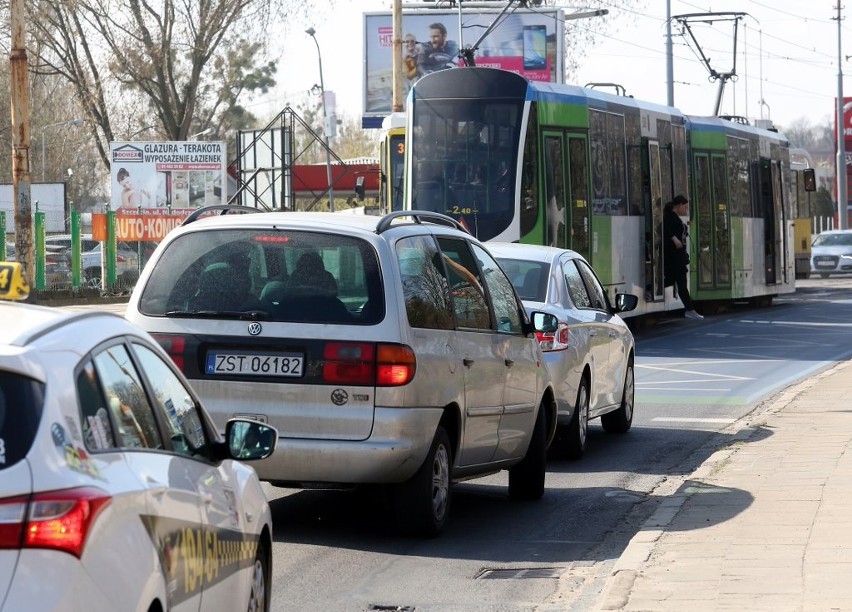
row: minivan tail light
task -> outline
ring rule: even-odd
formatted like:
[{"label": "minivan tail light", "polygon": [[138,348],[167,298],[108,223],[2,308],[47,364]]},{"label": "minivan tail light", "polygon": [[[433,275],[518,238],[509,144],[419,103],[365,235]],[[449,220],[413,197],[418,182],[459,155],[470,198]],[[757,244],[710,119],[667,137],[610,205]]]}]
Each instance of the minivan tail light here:
[{"label": "minivan tail light", "polygon": [[167,334],[151,333],[152,336],[168,354],[180,371],[186,373],[184,367],[184,357],[186,345],[186,340],[184,336]]},{"label": "minivan tail light", "polygon": [[20,497],[0,501],[0,549],[35,548],[52,549],[69,553],[80,559],[91,528],[100,512],[111,502],[110,494],[92,486],[35,494],[28,498]]},{"label": "minivan tail light", "polygon": [[362,343],[327,342],[324,349],[322,374],[324,382],[332,384],[346,384],[372,386],[399,386],[407,384],[412,380],[416,369],[416,360],[413,350],[407,345]]},{"label": "minivan tail light", "polygon": [[386,344],[379,344],[377,351],[376,386],[401,386],[407,384],[413,379],[416,369],[416,358],[412,349],[406,345]]},{"label": "minivan tail light", "polygon": [[563,323],[559,323],[555,332],[546,332],[536,331],[536,337],[543,352],[548,352],[564,350],[568,348],[569,342],[569,329],[567,324]]},{"label": "minivan tail light", "polygon": [[375,385],[375,344],[369,343],[327,342],[324,348],[322,373],[323,381],[332,384]]}]

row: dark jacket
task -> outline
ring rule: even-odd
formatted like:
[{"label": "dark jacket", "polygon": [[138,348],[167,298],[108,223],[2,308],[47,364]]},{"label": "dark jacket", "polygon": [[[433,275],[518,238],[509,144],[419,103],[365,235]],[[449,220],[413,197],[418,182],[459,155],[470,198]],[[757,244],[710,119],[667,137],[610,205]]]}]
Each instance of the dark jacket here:
[{"label": "dark jacket", "polygon": [[[671,286],[679,276],[687,274],[687,267],[689,263],[688,246],[687,242],[688,236],[687,226],[670,206],[664,210],[663,218],[664,270],[665,286]],[[679,250],[670,238],[677,237],[685,247]]]}]

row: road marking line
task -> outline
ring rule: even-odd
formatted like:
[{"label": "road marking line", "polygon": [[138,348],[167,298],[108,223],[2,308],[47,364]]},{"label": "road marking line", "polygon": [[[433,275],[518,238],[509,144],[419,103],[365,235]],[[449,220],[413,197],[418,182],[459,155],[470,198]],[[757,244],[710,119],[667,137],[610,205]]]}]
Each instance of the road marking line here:
[{"label": "road marking line", "polygon": [[698,418],[676,417],[656,417],[651,420],[657,422],[677,422],[700,423],[730,424],[736,421],[736,419],[728,418]]}]

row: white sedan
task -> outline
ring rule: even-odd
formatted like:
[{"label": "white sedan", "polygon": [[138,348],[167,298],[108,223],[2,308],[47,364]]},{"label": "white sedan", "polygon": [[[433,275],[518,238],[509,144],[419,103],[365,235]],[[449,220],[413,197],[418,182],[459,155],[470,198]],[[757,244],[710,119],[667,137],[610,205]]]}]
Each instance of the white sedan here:
[{"label": "white sedan", "polygon": [[[254,470],[240,461],[265,458],[273,452],[278,436],[275,429],[257,421],[230,420],[223,440],[192,390],[166,354],[150,336],[118,315],[97,311],[71,311],[3,301],[0,305],[0,598],[2,611],[37,610],[135,611],[168,610],[269,610],[272,524],[269,507]],[[0,297],[24,298],[27,292],[19,264],[0,263]]]},{"label": "white sedan", "polygon": [[542,246],[489,242],[488,247],[514,285],[528,312],[546,313],[556,317],[549,333],[537,333],[547,367],[554,383],[558,411],[556,436],[550,454],[578,460],[584,454],[589,420],[600,417],[605,432],[626,433],[632,425],[634,402],[634,361],[635,345],[632,333],[618,313],[633,310],[639,300],[634,294],[616,293],[614,306],[588,262],[579,254],[571,250]]}]

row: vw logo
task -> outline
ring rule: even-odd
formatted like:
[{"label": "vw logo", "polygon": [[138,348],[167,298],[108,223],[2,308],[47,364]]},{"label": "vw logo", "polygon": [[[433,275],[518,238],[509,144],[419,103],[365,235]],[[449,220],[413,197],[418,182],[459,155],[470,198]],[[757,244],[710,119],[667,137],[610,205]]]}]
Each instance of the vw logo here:
[{"label": "vw logo", "polygon": [[258,322],[251,322],[248,326],[248,334],[255,336],[260,334],[262,330],[262,325]]},{"label": "vw logo", "polygon": [[338,388],[333,390],[330,397],[331,401],[336,405],[341,406],[347,403],[348,399],[348,393],[343,389]]}]

